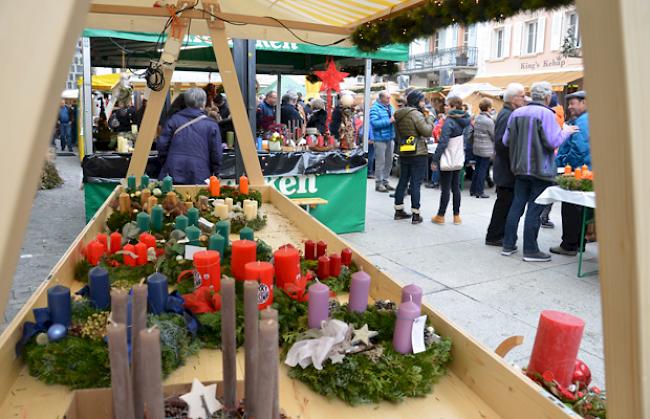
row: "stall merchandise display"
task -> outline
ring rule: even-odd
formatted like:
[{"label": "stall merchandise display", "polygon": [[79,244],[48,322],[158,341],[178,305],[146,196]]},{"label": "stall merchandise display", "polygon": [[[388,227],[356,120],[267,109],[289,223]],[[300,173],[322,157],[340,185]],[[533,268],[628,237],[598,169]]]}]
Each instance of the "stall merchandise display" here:
[{"label": "stall merchandise display", "polygon": [[575,191],[590,192],[594,191],[593,181],[594,175],[592,171],[585,165],[574,170],[570,165],[565,166],[563,174],[557,177],[555,182],[562,188],[568,190]]}]

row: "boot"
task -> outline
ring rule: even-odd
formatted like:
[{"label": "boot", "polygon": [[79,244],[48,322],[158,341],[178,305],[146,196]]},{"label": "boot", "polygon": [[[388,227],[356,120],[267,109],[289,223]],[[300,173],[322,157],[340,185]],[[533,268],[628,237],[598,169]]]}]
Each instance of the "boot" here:
[{"label": "boot", "polygon": [[432,216],[431,222],[437,224],[442,225],[445,223],[445,219],[443,215],[437,215],[433,217]]},{"label": "boot", "polygon": [[456,225],[460,225],[462,222],[462,220],[460,216],[458,215],[454,215],[453,218],[453,223]]},{"label": "boot", "polygon": [[412,224],[419,224],[423,222],[423,219],[419,213],[415,213],[415,211],[412,215]]},{"label": "boot", "polygon": [[397,209],[396,211],[395,209],[394,220],[399,220],[411,218],[411,214],[406,213],[403,209]]}]

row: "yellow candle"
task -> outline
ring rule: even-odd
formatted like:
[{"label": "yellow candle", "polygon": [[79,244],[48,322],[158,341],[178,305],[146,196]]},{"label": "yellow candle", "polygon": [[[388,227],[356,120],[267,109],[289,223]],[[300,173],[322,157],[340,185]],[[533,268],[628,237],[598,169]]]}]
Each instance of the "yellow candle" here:
[{"label": "yellow candle", "polygon": [[124,192],[119,194],[119,211],[122,213],[130,212],[131,208],[131,203],[129,194]]},{"label": "yellow candle", "polygon": [[140,196],[141,200],[140,201],[144,208],[148,203],[148,201],[151,196],[151,190],[149,189],[143,189]]},{"label": "yellow candle", "polygon": [[175,192],[169,192],[168,191],[166,200],[167,199],[174,205],[176,205],[177,201],[177,196]]},{"label": "yellow candle", "polygon": [[148,199],[146,211],[151,215],[152,209],[157,205],[158,201],[157,197],[153,196],[150,196]]}]

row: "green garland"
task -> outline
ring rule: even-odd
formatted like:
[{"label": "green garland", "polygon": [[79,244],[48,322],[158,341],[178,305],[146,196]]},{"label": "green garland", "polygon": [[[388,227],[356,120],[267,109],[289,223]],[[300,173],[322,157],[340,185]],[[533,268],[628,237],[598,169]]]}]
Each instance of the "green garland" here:
[{"label": "green garland", "polygon": [[[263,204],[263,200],[261,192],[254,190],[249,190],[249,194],[240,194],[238,188],[229,186],[221,186],[221,195],[214,198],[218,199],[233,198],[233,204],[240,203],[243,205],[243,200],[254,200],[258,201],[258,208],[261,208]],[[198,191],[197,196],[206,196],[211,197],[208,188],[203,188]]]},{"label": "green garland", "polygon": [[573,176],[561,176],[556,176],[556,183],[563,189],[573,191],[578,191],[589,192],[594,191],[593,181],[589,179],[577,179]]},{"label": "green garland", "polygon": [[492,0],[488,1],[452,0],[428,0],[421,6],[388,18],[384,18],[372,21],[357,27],[351,37],[352,42],[361,50],[365,52],[373,52],[386,45],[393,44],[407,44],[416,39],[429,36],[438,30],[455,24],[468,25],[495,20],[501,21],[522,12],[528,12],[543,9],[551,10],[573,4],[575,0]]},{"label": "green garland", "polygon": [[[114,266],[109,263],[110,260],[122,261],[121,255],[114,255],[101,261],[97,266],[108,270],[110,281],[112,286],[122,288],[129,288],[155,272],[155,267],[153,263],[148,263],[138,266],[126,266],[124,265]],[[94,267],[84,259],[76,263],[74,276],[77,281],[86,284],[88,283],[88,272]]]}]

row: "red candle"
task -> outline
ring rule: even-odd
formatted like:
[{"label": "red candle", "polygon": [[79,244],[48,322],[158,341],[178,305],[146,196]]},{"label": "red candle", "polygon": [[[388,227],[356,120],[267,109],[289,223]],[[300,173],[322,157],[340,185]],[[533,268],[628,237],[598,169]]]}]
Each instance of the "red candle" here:
[{"label": "red candle", "polygon": [[317,146],[320,147],[324,147],[324,143],[325,141],[323,136],[321,135],[320,134],[317,138]]},{"label": "red candle", "polygon": [[136,266],[136,257],[134,257],[135,253],[135,245],[134,247],[131,243],[127,244],[123,247],[123,251],[125,252],[123,255],[124,265],[129,266]]},{"label": "red candle", "polygon": [[317,275],[320,280],[324,280],[328,278],[330,275],[330,258],[325,255],[318,257],[318,264]]},{"label": "red candle", "polygon": [[316,258],[316,246],[315,242],[311,240],[307,240],[305,243],[305,259],[308,260],[315,260]]},{"label": "red candle", "polygon": [[114,255],[117,251],[121,250],[122,245],[121,247],[122,235],[118,232],[112,232],[110,236],[110,253]]},{"label": "red candle", "polygon": [[323,241],[319,241],[317,244],[317,252],[316,256],[319,257],[326,255],[327,249],[327,243],[326,243]]},{"label": "red candle", "polygon": [[551,372],[558,383],[565,387],[571,384],[578,352],[585,324],[583,320],[570,314],[550,310],[546,310],[541,313],[536,336],[528,368],[528,374],[535,373],[543,374],[547,371]]},{"label": "red candle", "polygon": [[221,276],[220,263],[220,255],[218,251],[210,250],[200,251],[194,254],[193,261],[194,266],[201,280],[200,287],[207,287],[211,288],[216,292],[220,291]]},{"label": "red candle", "polygon": [[220,183],[219,179],[215,176],[211,176],[210,179],[209,187],[209,191],[211,196],[214,197],[220,196]]},{"label": "red candle", "polygon": [[329,272],[330,276],[334,277],[338,277],[340,275],[341,269],[341,257],[338,253],[334,253],[329,256],[330,265],[329,263]]},{"label": "red candle", "polygon": [[287,284],[294,283],[300,274],[300,256],[298,250],[292,247],[285,246],[274,252],[274,258],[276,277],[276,286],[283,289]]},{"label": "red candle", "polygon": [[93,240],[87,245],[86,252],[86,258],[89,263],[94,266],[98,264],[100,259],[104,253],[104,247],[98,240]]},{"label": "red candle", "polygon": [[108,244],[108,238],[106,234],[102,233],[98,233],[96,237],[97,242],[98,241],[103,245],[104,249],[104,253],[108,252],[109,249]]},{"label": "red candle", "polygon": [[341,255],[341,261],[342,265],[344,265],[348,267],[351,265],[352,259],[352,251],[350,248],[346,248],[342,250]]},{"label": "red candle", "polygon": [[137,265],[142,265],[146,264],[148,260],[147,253],[147,246],[145,243],[139,242],[133,247],[135,248],[135,252],[137,256]]},{"label": "red candle", "polygon": [[250,262],[245,265],[245,276],[246,280],[258,280],[259,284],[257,302],[258,300],[258,309],[261,310],[271,305],[273,301],[273,287],[274,267],[272,263],[257,261],[255,262]]},{"label": "red candle", "polygon": [[143,243],[148,247],[146,248],[156,248],[156,237],[148,233],[141,233],[139,237],[139,241]]},{"label": "red candle", "polygon": [[247,195],[249,192],[249,181],[247,177],[245,176],[241,176],[239,180],[239,193],[242,194]]},{"label": "red candle", "polygon": [[254,262],[256,259],[256,255],[257,243],[249,240],[241,240],[232,242],[231,270],[234,277],[238,280],[245,280],[245,264],[249,262]]}]

